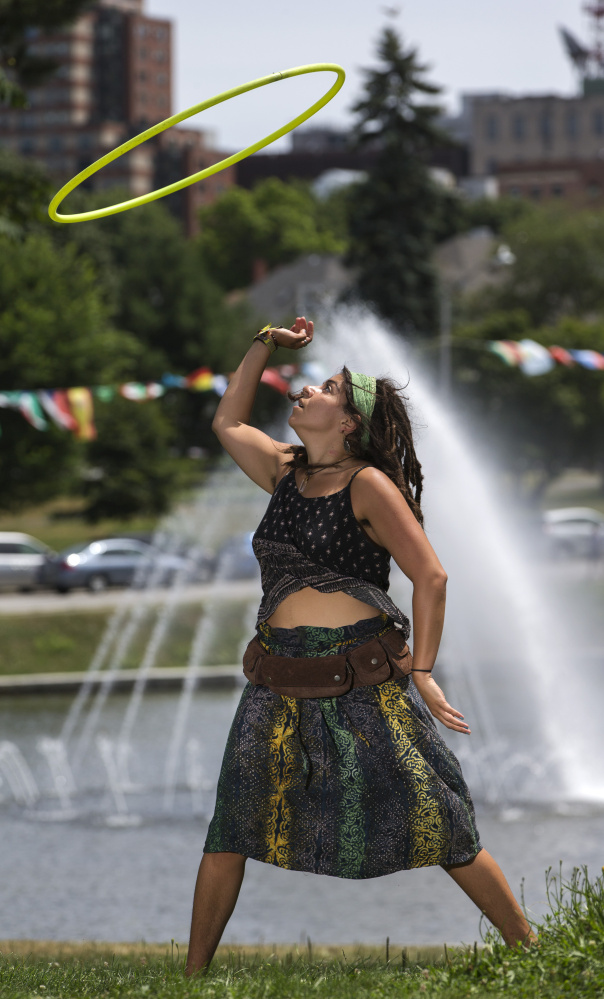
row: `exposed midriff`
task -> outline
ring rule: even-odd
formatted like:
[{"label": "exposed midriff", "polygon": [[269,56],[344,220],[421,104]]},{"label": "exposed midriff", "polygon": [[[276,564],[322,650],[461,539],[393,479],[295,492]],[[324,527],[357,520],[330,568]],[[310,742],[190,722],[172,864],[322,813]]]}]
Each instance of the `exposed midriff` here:
[{"label": "exposed midriff", "polygon": [[377,608],[357,599],[342,591],[330,593],[322,593],[311,587],[305,587],[284,598],[267,622],[271,627],[294,628],[302,625],[333,628],[353,624],[360,620],[380,615],[381,611]]}]

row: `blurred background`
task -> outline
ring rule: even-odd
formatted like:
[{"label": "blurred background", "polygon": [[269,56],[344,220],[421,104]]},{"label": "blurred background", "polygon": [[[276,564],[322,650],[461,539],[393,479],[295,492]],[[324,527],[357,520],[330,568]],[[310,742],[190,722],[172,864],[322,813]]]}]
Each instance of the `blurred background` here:
[{"label": "blurred background", "polygon": [[[275,354],[259,388],[253,422],[281,440],[289,440],[287,391],[321,381],[344,363],[398,380],[408,394],[424,470],[427,531],[450,576],[450,602],[439,662],[446,691],[473,714],[474,748],[457,746],[485,826],[515,889],[526,875],[538,913],[541,872],[551,863],[597,863],[602,824],[601,725],[596,711],[604,676],[604,2],[511,3],[486,15],[476,0],[384,6],[310,2],[298,13],[272,1],[208,8],[190,0],[4,0],[0,13],[0,825],[18,860],[7,879],[0,937],[163,939],[186,936],[189,900],[226,733],[239,692],[240,654],[253,632],[260,589],[250,538],[269,498],[231,467],[209,427],[216,407],[256,328],[314,315],[319,330],[309,354]],[[317,61],[341,62],[348,74],[344,89],[321,113],[273,146],[164,200],[99,221],[63,226],[48,220],[47,205],[58,187],[104,153],[158,121],[222,90],[277,70]],[[210,165],[267,134],[316,100],[332,82],[324,74],[278,82],[168,130],[86,181],[60,211],[85,211],[151,191]],[[231,939],[258,940],[253,891],[272,901],[275,937],[290,941],[311,932],[344,940],[373,938],[374,916],[333,933],[332,914],[357,910],[357,886],[329,885],[331,904],[316,914],[306,878],[252,875]],[[411,914],[420,898],[425,917],[399,932],[402,942],[468,938],[475,932],[475,915],[429,872],[418,872],[416,896],[397,875],[370,888],[377,911],[398,912],[403,882]],[[112,891],[93,915],[77,907],[72,863],[84,895],[99,877],[121,881],[154,871],[158,905],[133,888],[116,924]],[[36,878],[29,877],[43,838],[57,861],[48,904],[32,909]],[[175,872],[161,861],[166,821],[179,858]],[[409,584],[393,565],[393,592],[409,612]],[[288,922],[286,896],[294,888],[310,899]],[[91,870],[86,849],[93,837],[101,863]]]}]

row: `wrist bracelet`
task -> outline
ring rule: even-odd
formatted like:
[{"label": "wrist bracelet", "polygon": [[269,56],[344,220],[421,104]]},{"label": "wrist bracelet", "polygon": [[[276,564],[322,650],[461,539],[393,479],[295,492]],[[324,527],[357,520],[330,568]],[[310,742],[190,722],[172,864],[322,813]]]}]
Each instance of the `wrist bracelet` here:
[{"label": "wrist bracelet", "polygon": [[420,672],[431,673],[432,671],[432,669],[428,670],[424,669],[417,669],[413,668],[412,667],[411,672]]},{"label": "wrist bracelet", "polygon": [[258,340],[266,345],[269,349],[271,353],[277,349],[278,345],[272,333],[270,324],[269,324],[257,332],[253,338],[253,340]]}]

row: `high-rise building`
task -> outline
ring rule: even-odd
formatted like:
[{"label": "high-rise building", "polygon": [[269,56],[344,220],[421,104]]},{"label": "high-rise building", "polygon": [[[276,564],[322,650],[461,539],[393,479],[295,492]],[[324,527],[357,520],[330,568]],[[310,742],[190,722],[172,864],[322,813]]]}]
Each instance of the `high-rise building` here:
[{"label": "high-rise building", "polygon": [[[28,92],[29,107],[22,109],[0,109],[0,145],[40,163],[61,184],[102,155],[148,127],[172,115],[172,22],[144,15],[143,0],[97,0],[71,27],[51,35],[38,34],[29,41],[32,54],[54,58],[60,67],[44,84]],[[94,175],[85,186],[94,190],[121,185],[134,197],[198,171],[222,158],[222,154],[210,148],[203,131],[177,127],[160,134]],[[195,232],[197,208],[212,201],[217,193],[233,182],[233,172],[228,170],[167,198],[167,206],[182,219],[188,233]]]}]

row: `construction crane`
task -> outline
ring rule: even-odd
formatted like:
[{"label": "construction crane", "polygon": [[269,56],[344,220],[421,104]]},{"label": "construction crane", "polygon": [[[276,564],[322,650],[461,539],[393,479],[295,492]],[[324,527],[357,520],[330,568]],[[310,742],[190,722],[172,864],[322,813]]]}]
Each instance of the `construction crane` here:
[{"label": "construction crane", "polygon": [[584,94],[600,92],[604,93],[604,0],[595,1],[584,4],[583,8],[589,18],[592,40],[589,46],[582,43],[567,29],[563,27],[559,28],[560,33],[564,47],[571,61],[577,72]]}]

